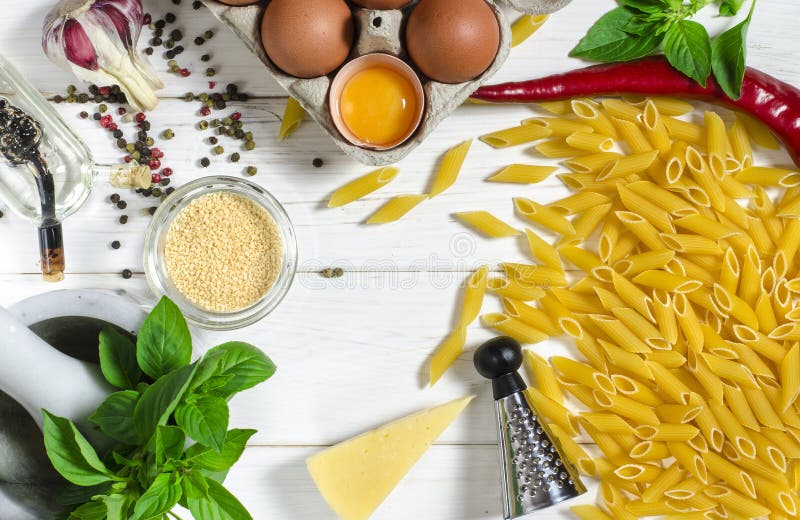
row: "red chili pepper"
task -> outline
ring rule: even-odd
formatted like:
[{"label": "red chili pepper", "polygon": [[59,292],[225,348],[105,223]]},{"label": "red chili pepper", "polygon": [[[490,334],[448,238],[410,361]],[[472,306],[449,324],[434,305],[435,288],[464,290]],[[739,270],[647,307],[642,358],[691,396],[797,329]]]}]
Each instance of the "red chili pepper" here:
[{"label": "red chili pepper", "polygon": [[713,78],[709,79],[707,86],[703,87],[674,69],[663,57],[653,57],[629,62],[599,65],[534,80],[481,87],[471,96],[475,99],[492,102],[536,102],[597,95],[641,94],[646,95],[682,95],[704,98],[713,98],[748,113],[762,121],[782,139],[795,163],[800,167],[800,89],[755,69],[747,68],[742,87],[741,97],[736,100],[729,98],[719,87]]}]

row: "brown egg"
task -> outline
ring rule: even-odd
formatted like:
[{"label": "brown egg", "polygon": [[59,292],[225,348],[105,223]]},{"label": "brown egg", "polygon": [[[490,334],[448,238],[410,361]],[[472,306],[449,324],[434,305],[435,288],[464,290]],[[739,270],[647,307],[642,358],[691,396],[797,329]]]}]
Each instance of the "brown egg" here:
[{"label": "brown egg", "polygon": [[263,17],[261,31],[262,43],[267,54],[271,60],[278,68],[291,75],[303,78],[311,78],[325,75],[333,71],[345,61],[350,51],[354,38],[354,27],[352,15],[349,6],[342,0],[273,0],[268,4]]},{"label": "brown egg", "polygon": [[221,2],[227,5],[234,6],[245,6],[254,4],[259,2],[259,0],[218,0]]},{"label": "brown egg", "polygon": [[481,75],[493,62],[498,52],[500,41],[500,30],[498,21],[492,9],[485,0],[421,0],[411,13],[405,33],[407,49],[412,60],[426,76],[436,81],[447,83],[459,83],[469,81]]},{"label": "brown egg", "polygon": [[381,10],[396,9],[400,8],[410,3],[411,0],[351,0],[356,4],[364,8]]}]

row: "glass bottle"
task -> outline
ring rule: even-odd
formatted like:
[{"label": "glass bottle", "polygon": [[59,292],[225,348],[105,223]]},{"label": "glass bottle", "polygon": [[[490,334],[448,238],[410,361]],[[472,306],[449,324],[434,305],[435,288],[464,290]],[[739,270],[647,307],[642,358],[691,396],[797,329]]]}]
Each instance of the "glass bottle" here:
[{"label": "glass bottle", "polygon": [[[42,273],[46,281],[58,281],[63,280],[64,260],[60,221],[76,212],[89,196],[97,170],[88,147],[64,121],[47,100],[0,54],[0,197],[18,214],[38,223]],[[124,179],[123,183],[129,187],[150,187],[150,168],[133,163],[112,166],[112,178]]]}]

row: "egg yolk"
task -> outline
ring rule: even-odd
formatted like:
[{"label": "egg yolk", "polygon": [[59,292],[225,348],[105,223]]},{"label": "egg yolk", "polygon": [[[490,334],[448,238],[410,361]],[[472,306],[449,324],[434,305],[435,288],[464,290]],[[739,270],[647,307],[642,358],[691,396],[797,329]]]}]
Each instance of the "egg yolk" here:
[{"label": "egg yolk", "polygon": [[407,138],[413,130],[419,102],[417,92],[409,79],[396,71],[385,67],[371,67],[356,73],[344,86],[340,100],[340,110],[343,121],[352,134],[365,143],[377,146],[387,146],[398,144]]}]

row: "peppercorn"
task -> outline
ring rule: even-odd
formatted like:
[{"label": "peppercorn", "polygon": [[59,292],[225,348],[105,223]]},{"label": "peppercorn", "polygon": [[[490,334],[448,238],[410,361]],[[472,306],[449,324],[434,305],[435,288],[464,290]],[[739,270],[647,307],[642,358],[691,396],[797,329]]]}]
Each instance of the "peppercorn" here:
[{"label": "peppercorn", "polygon": [[230,83],[226,85],[226,92],[230,94],[234,94],[238,92],[238,86],[232,83]]},{"label": "peppercorn", "polygon": [[79,114],[82,119],[87,119],[89,116],[88,112],[84,111],[83,111]]},{"label": "peppercorn", "polygon": [[244,138],[246,141],[250,141],[253,140],[253,133],[249,131],[244,133]]},{"label": "peppercorn", "polygon": [[175,190],[176,189],[172,187],[168,187],[166,191],[166,195],[171,195]]},{"label": "peppercorn", "polygon": [[240,159],[240,155],[238,152],[233,152],[235,153],[231,154],[230,159],[232,162],[238,162]]},{"label": "peppercorn", "polygon": [[173,174],[173,170],[171,168],[167,167],[166,167],[161,170],[161,175],[164,177],[168,177],[172,175]]},{"label": "peppercorn", "polygon": [[120,139],[121,137],[122,139],[123,133],[121,130],[117,129],[115,131],[114,129],[112,134],[115,139]]},{"label": "peppercorn", "polygon": [[145,131],[149,131],[151,127],[151,123],[146,120],[141,122],[137,125],[141,130]]},{"label": "peppercorn", "polygon": [[210,115],[211,113],[210,109],[208,107],[204,106],[199,110],[199,114],[204,117]]},{"label": "peppercorn", "polygon": [[172,3],[175,5],[179,5],[181,2],[181,0],[172,0]]},{"label": "peppercorn", "polygon": [[184,48],[183,46],[179,45],[177,45],[173,50],[174,54],[177,55],[183,53],[185,49]]},{"label": "peppercorn", "polygon": [[223,121],[223,124],[227,126],[228,126],[232,125],[233,121],[230,117],[226,117]]},{"label": "peppercorn", "polygon": [[254,149],[256,145],[254,141],[247,141],[246,143],[245,141],[244,148],[249,151],[250,151]]},{"label": "peppercorn", "polygon": [[235,133],[235,129],[231,127],[228,127],[225,132],[227,136],[233,137]]},{"label": "peppercorn", "polygon": [[61,95],[56,95],[53,97],[53,101],[56,103],[61,103],[65,100],[64,99]]},{"label": "peppercorn", "polygon": [[315,158],[314,160],[313,158],[312,164],[314,167],[319,168],[323,166],[323,160],[320,158]]},{"label": "peppercorn", "polygon": [[119,223],[123,225],[127,224],[128,220],[128,216],[126,215],[121,215],[119,218]]},{"label": "peppercorn", "polygon": [[142,158],[142,154],[138,151],[134,151],[131,155],[131,156],[134,160],[138,161]]},{"label": "peppercorn", "polygon": [[153,146],[154,142],[154,140],[152,137],[148,137],[145,141],[146,145],[149,146]]},{"label": "peppercorn", "polygon": [[154,215],[158,208],[155,206],[151,206],[153,207],[148,208],[148,212],[151,216]]},{"label": "peppercorn", "polygon": [[82,93],[78,95],[78,101],[81,103],[86,103],[89,101],[89,97],[86,93]]},{"label": "peppercorn", "polygon": [[199,10],[202,5],[200,1],[198,0],[194,0],[192,4],[192,8],[195,10]]},{"label": "peppercorn", "polygon": [[209,109],[214,107],[214,101],[210,99],[204,103],[205,106],[209,108]]},{"label": "peppercorn", "polygon": [[210,161],[208,158],[204,157],[200,160],[201,167],[207,167],[210,165]]},{"label": "peppercorn", "polygon": [[215,102],[214,103],[214,107],[218,110],[224,110],[226,107],[226,102],[223,100],[219,100]]},{"label": "peppercorn", "polygon": [[239,121],[242,115],[241,112],[237,112],[239,111],[232,113],[231,116],[230,116],[233,121]]},{"label": "peppercorn", "polygon": [[219,126],[218,128],[217,126],[217,134],[219,135],[223,135],[226,133],[227,129],[227,128],[223,126]]},{"label": "peppercorn", "polygon": [[165,57],[170,59],[175,57],[175,52],[172,50],[170,50],[165,53]]},{"label": "peppercorn", "polygon": [[105,104],[100,104],[98,108],[98,110],[101,114],[106,112],[108,109],[107,105]]},{"label": "peppercorn", "polygon": [[160,46],[163,42],[160,38],[156,37],[153,37],[149,42],[151,46],[155,47]]},{"label": "peppercorn", "polygon": [[132,271],[128,269],[124,269],[121,274],[124,279],[130,279],[132,276]]},{"label": "peppercorn", "polygon": [[248,94],[244,93],[240,93],[239,95],[239,99],[238,100],[243,102],[247,102],[249,98]]},{"label": "peppercorn", "polygon": [[344,273],[343,268],[339,267],[333,269],[333,271],[334,277],[338,277],[336,278],[343,276]]},{"label": "peppercorn", "polygon": [[76,86],[71,84],[67,86],[66,91],[69,94],[74,94],[77,90]]},{"label": "peppercorn", "polygon": [[77,101],[77,96],[73,95],[71,95],[67,97],[67,102],[72,103],[78,102]]},{"label": "peppercorn", "polygon": [[93,95],[95,95],[99,93],[99,88],[98,86],[94,84],[90,84],[90,85],[88,88],[89,93]]},{"label": "peppercorn", "polygon": [[216,137],[212,136],[208,139],[209,144],[214,145],[215,145],[218,143],[218,139]]},{"label": "peppercorn", "polygon": [[222,123],[219,118],[214,118],[212,121],[212,125],[214,128],[218,127],[222,125]]},{"label": "peppercorn", "polygon": [[245,171],[246,174],[250,176],[252,176],[256,175],[257,171],[257,168],[254,166],[248,166]]},{"label": "peppercorn", "polygon": [[161,186],[163,186],[165,187],[169,185],[171,181],[171,179],[167,178],[162,178],[161,183],[160,181]]},{"label": "peppercorn", "polygon": [[213,68],[210,67],[205,70],[205,75],[209,77],[213,77],[214,76],[216,72],[214,68]]},{"label": "peppercorn", "polygon": [[186,77],[190,76],[191,72],[187,69],[185,68],[183,68],[179,70],[179,72],[182,77]]},{"label": "peppercorn", "polygon": [[117,138],[116,144],[119,149],[125,149],[127,145],[127,141],[123,138],[119,138],[118,140]]},{"label": "peppercorn", "polygon": [[163,29],[167,23],[162,19],[155,21],[155,27],[158,29]]},{"label": "peppercorn", "polygon": [[110,245],[111,245],[112,249],[118,249],[121,247],[121,243],[119,241],[115,240],[113,241],[112,241]]},{"label": "peppercorn", "polygon": [[220,145],[218,145],[213,148],[213,150],[214,154],[219,155],[223,153],[224,153],[224,148]]},{"label": "peppercorn", "polygon": [[209,30],[207,30],[206,32],[205,30],[204,37],[207,39],[211,39],[214,35],[213,31]]},{"label": "peppercorn", "polygon": [[1,210],[0,213],[0,218],[3,218],[4,214]]},{"label": "peppercorn", "polygon": [[243,127],[243,122],[241,121],[236,121],[230,126],[235,129],[242,129]]},{"label": "peppercorn", "polygon": [[239,129],[236,129],[234,133],[234,137],[235,137],[238,139],[242,139],[244,135],[244,134],[243,130]]},{"label": "peppercorn", "polygon": [[[174,40],[170,39],[164,43],[165,48],[170,49],[172,49],[175,45],[175,44]],[[173,55],[174,57],[174,52]]]},{"label": "peppercorn", "polygon": [[206,120],[201,120],[198,124],[198,126],[200,130],[204,130],[208,129],[209,125],[208,121]]},{"label": "peppercorn", "polygon": [[123,200],[121,200],[117,202],[117,208],[123,210],[127,208],[127,202]]},{"label": "peppercorn", "polygon": [[[159,160],[158,159],[154,159],[150,161],[149,161],[148,165],[151,169],[152,170],[156,170],[160,168],[161,164]],[[160,182],[161,178],[160,174],[156,173],[152,173],[152,183],[156,183]]]},{"label": "peppercorn", "polygon": [[154,51],[153,48],[148,46],[144,49],[144,53],[149,56],[150,55],[152,55]]},{"label": "peppercorn", "polygon": [[149,189],[142,190],[141,195],[146,198],[151,196],[152,192],[152,190],[151,188],[147,188]]},{"label": "peppercorn", "polygon": [[194,44],[198,46],[202,45],[205,43],[205,39],[200,36],[199,36],[194,39]]},{"label": "peppercorn", "polygon": [[156,188],[152,189],[152,196],[157,197],[161,197],[162,193],[162,190],[159,188]]},{"label": "peppercorn", "polygon": [[110,196],[110,198],[111,202],[115,204],[119,202],[121,199],[120,195],[116,193],[115,193]]}]

